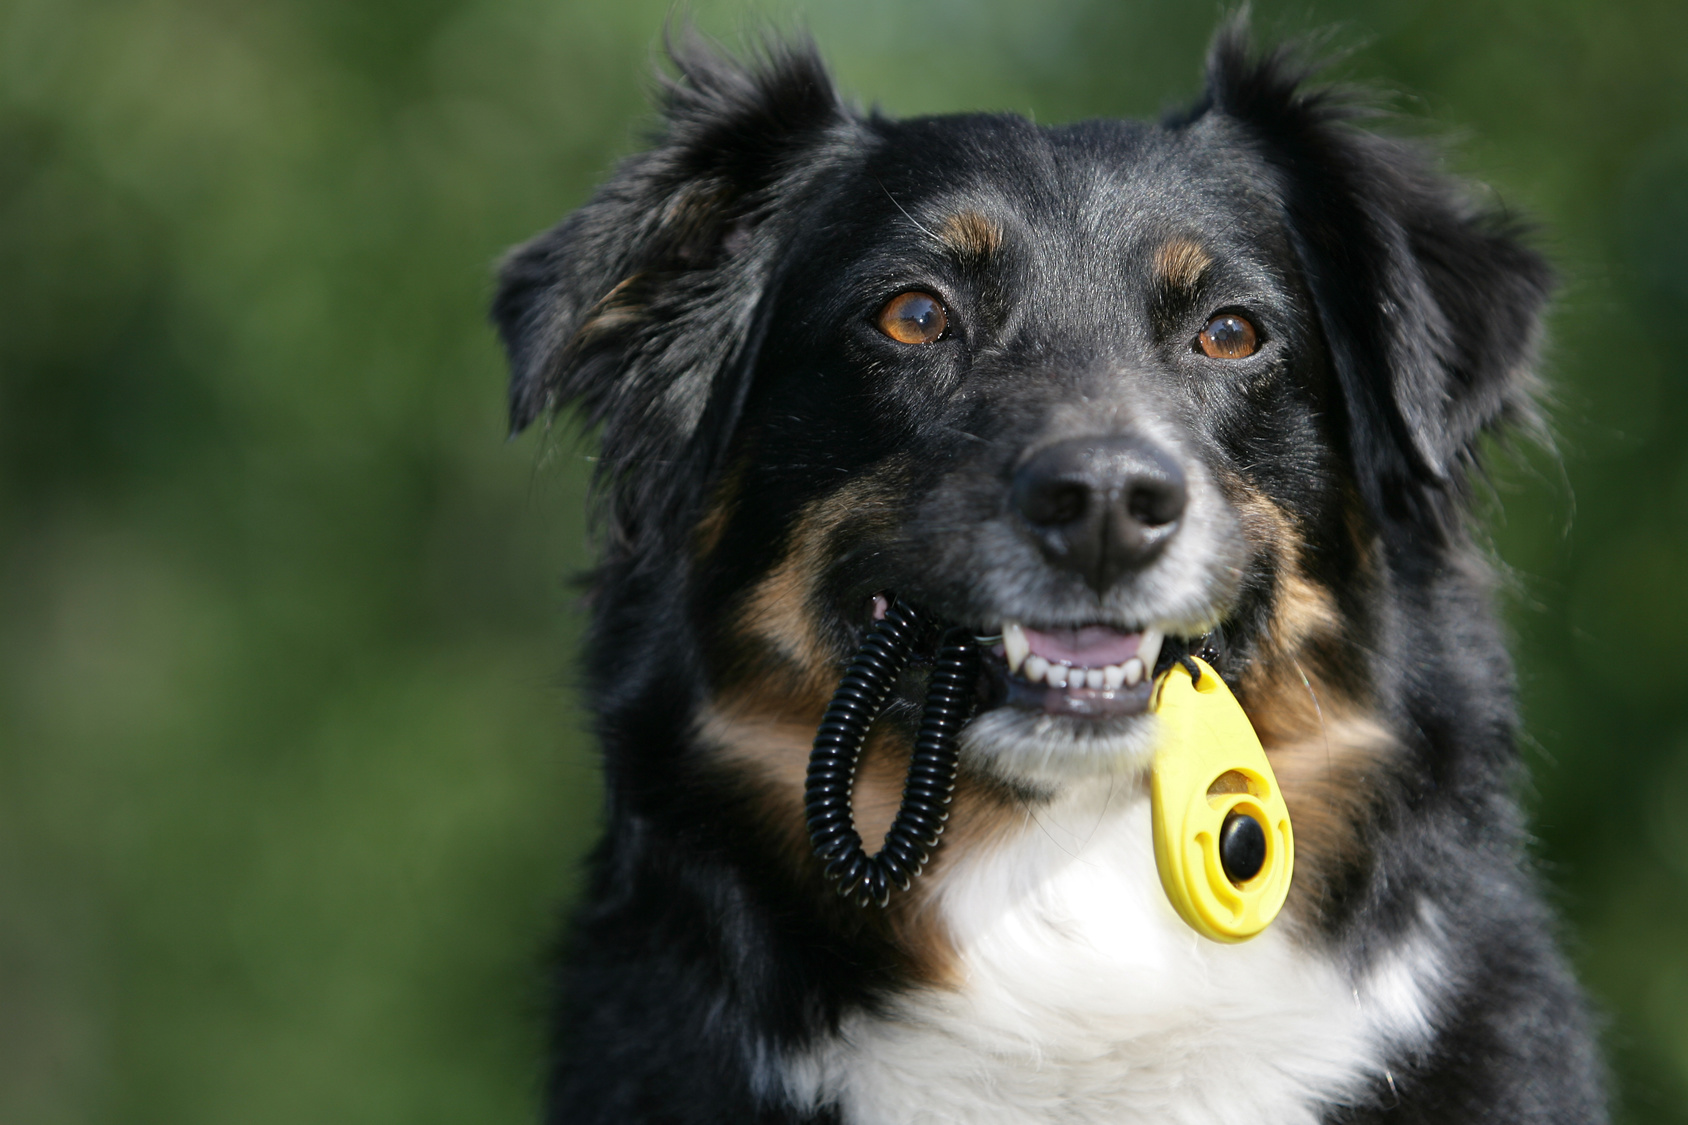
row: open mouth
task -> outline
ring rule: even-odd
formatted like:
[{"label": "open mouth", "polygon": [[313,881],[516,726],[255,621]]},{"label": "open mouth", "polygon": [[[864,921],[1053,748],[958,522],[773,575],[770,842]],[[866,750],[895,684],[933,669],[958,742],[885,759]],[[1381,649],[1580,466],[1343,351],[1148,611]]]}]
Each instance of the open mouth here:
[{"label": "open mouth", "polygon": [[1103,624],[1038,629],[1013,621],[1004,621],[1000,641],[989,648],[985,666],[993,703],[1056,715],[1096,718],[1135,715],[1148,709],[1155,667],[1165,634],[1152,626],[1131,632]]}]

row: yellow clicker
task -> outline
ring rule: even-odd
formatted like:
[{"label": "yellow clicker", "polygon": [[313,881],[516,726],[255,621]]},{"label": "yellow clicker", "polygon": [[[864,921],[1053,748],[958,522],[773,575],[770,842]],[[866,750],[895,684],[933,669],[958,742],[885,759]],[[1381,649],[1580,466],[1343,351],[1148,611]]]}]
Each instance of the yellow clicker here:
[{"label": "yellow clicker", "polygon": [[1178,663],[1160,677],[1152,704],[1161,728],[1151,779],[1154,851],[1162,885],[1177,913],[1200,934],[1218,942],[1235,943],[1254,937],[1273,921],[1286,899],[1293,873],[1294,847],[1289,814],[1264,751],[1244,711],[1218,675],[1200,659],[1193,659],[1199,679]]}]

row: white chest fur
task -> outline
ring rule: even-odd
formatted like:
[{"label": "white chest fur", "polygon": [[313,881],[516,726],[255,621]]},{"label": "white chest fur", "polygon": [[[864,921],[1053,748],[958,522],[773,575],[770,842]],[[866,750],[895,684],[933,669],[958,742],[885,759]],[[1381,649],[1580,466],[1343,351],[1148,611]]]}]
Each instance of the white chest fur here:
[{"label": "white chest fur", "polygon": [[961,985],[907,995],[887,1014],[854,1017],[832,1043],[790,1066],[787,1085],[805,1101],[837,1101],[851,1125],[1162,1123],[1283,1125],[1317,1121],[1320,1108],[1354,1093],[1364,1080],[1383,1074],[1386,1047],[1416,1045],[1430,1035],[1440,960],[1433,919],[1357,980],[1331,959],[1294,942],[1282,923],[1244,945],[1219,945],[1198,936],[1179,920],[1163,895],[1154,866],[1146,795],[1092,792],[1040,810],[1007,844],[956,860],[944,873],[935,899],[960,955]]}]

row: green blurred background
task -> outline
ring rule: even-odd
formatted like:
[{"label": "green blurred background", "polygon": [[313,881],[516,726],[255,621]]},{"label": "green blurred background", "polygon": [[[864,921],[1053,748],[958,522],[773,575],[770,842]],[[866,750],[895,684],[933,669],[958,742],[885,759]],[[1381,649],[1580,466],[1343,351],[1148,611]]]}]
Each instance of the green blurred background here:
[{"label": "green blurred background", "polygon": [[[597,781],[568,670],[581,619],[565,575],[584,564],[583,451],[565,439],[504,441],[501,361],[482,315],[500,249],[556,220],[637,140],[666,0],[133,0],[0,1],[0,1123],[524,1122],[533,1118],[541,1043],[538,967],[596,824]],[[1540,221],[1567,278],[1550,365],[1560,456],[1530,456],[1498,475],[1495,544],[1513,574],[1507,601],[1523,673],[1536,832],[1577,963],[1603,1011],[1628,1122],[1688,1122],[1688,663],[1688,428],[1688,6],[1677,0],[1259,2],[1256,24],[1286,32],[1332,27],[1348,54],[1335,72],[1400,92],[1398,107],[1452,140],[1449,160]],[[1049,121],[1100,114],[1150,115],[1197,92],[1200,54],[1219,10],[1207,3],[818,0],[757,10],[813,30],[847,89],[896,113],[1006,107]],[[697,3],[696,20],[730,39],[755,15],[740,5]]]}]

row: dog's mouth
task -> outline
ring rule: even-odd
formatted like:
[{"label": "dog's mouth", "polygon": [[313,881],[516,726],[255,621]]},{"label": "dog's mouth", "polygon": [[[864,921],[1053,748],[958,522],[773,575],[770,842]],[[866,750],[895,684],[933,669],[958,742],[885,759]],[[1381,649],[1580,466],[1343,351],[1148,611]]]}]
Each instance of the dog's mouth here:
[{"label": "dog's mouth", "polygon": [[984,667],[988,702],[1032,711],[1085,718],[1113,718],[1143,713],[1149,706],[1154,675],[1161,653],[1165,633],[1151,626],[1132,631],[1103,624],[1037,628],[1015,621],[1003,621],[1000,637],[986,639]]},{"label": "dog's mouth", "polygon": [[[1148,625],[1126,627],[1100,622],[1072,625],[1030,625],[1018,620],[1003,619],[996,634],[973,634],[981,657],[978,698],[981,711],[1002,707],[1039,714],[1101,721],[1139,715],[1149,710],[1156,674],[1198,652],[1211,662],[1220,658],[1224,633],[1217,626],[1198,637],[1169,636],[1163,627]],[[873,597],[872,620],[883,619],[890,594],[889,590]]]}]

